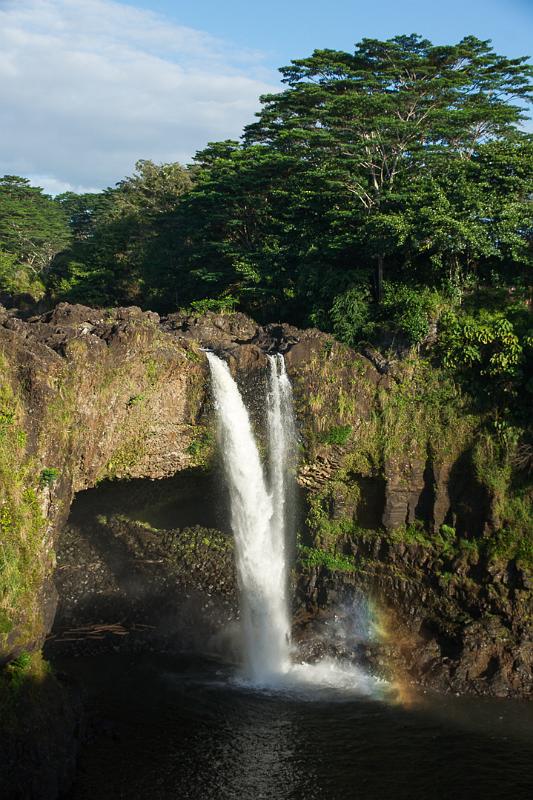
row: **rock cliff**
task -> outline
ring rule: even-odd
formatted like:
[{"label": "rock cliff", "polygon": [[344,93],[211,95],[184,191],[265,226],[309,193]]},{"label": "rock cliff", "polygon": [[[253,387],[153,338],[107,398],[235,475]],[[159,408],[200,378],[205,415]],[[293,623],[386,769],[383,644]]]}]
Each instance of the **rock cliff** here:
[{"label": "rock cliff", "polygon": [[[65,526],[74,495],[109,479],[158,479],[212,468],[214,449],[213,416],[204,346],[223,353],[240,382],[260,434],[267,352],[283,351],[293,383],[302,454],[298,477],[303,495],[295,578],[297,635],[311,642],[322,622],[341,603],[363,590],[397,634],[366,655],[414,680],[443,689],[526,695],[532,686],[530,562],[524,533],[510,512],[530,498],[524,482],[484,432],[482,417],[470,408],[456,386],[419,354],[389,361],[373,351],[353,352],[319,331],[300,331],[287,325],[259,326],[242,314],[191,316],[176,313],[165,318],[135,308],[100,310],[62,304],[48,314],[25,320],[8,311],[0,311],[0,520],[3,544],[0,603],[0,654],[4,662],[24,650],[38,649],[51,629],[58,599],[53,579],[57,538]],[[114,522],[99,527],[99,535],[122,536],[138,561],[163,558],[154,532],[119,530]],[[215,575],[211,572],[199,588],[225,598]],[[194,573],[199,560],[187,562],[184,541],[172,551]],[[149,576],[161,593],[170,578],[157,571]],[[197,555],[203,563],[218,563],[206,545]],[[61,591],[73,592],[74,583],[59,582]],[[230,549],[222,549],[225,576]],[[71,542],[71,559],[79,551]],[[182,568],[179,580],[188,584]]]}]

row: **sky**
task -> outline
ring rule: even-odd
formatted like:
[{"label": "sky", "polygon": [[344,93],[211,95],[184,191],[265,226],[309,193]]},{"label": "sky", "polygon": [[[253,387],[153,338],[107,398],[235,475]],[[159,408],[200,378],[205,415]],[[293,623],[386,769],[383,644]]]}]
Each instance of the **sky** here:
[{"label": "sky", "polygon": [[21,174],[49,192],[99,190],[132,173],[137,158],[188,163],[196,151],[211,141],[238,137],[259,108],[259,95],[279,89],[278,67],[322,47],[349,50],[363,37],[388,38],[401,33],[419,33],[439,44],[453,43],[470,34],[493,41],[496,51],[508,56],[533,55],[533,0],[372,0],[266,0],[195,0],[0,0],[0,174]]}]

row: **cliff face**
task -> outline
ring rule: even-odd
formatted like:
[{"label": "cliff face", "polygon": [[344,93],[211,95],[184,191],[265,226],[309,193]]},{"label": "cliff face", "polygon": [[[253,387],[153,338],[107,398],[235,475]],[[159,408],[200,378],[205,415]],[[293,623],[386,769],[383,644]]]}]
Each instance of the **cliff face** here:
[{"label": "cliff face", "polygon": [[373,642],[361,642],[363,658],[391,673],[444,690],[479,693],[528,695],[533,687],[531,548],[531,484],[526,475],[515,469],[517,443],[501,442],[487,434],[482,416],[472,411],[452,381],[422,357],[413,355],[397,363],[385,362],[376,352],[356,353],[320,335],[294,344],[287,354],[305,450],[298,481],[309,490],[307,528],[299,555],[302,568],[299,583],[300,610],[299,629],[313,651],[313,637],[320,653],[327,624],[349,612],[351,599],[359,594],[371,602],[380,633]]},{"label": "cliff face", "polygon": [[55,592],[51,578],[54,562],[54,542],[67,517],[74,492],[92,486],[105,477],[140,476],[155,478],[170,475],[196,462],[199,420],[206,391],[206,372],[196,346],[162,333],[157,315],[128,308],[104,313],[78,306],[61,305],[48,315],[26,323],[4,312],[0,319],[0,353],[2,360],[0,467],[2,475],[2,493],[3,589],[0,602],[0,651],[4,659],[24,648],[38,647],[49,630],[55,612]]},{"label": "cliff face", "polygon": [[[2,591],[0,595],[0,653],[4,660],[22,650],[39,647],[52,624],[57,600],[52,578],[57,535],[65,525],[73,495],[108,478],[162,478],[210,463],[214,440],[207,365],[201,346],[223,352],[243,389],[260,434],[267,352],[282,350],[292,379],[303,453],[298,476],[307,508],[298,551],[298,636],[309,641],[331,611],[362,590],[398,634],[367,655],[419,681],[445,689],[524,694],[531,689],[529,559],[522,528],[527,494],[504,452],[482,433],[482,419],[467,408],[455,385],[419,356],[392,363],[373,352],[356,353],[316,331],[299,331],[287,325],[259,326],[243,315],[188,317],[177,314],[165,318],[133,308],[99,312],[80,306],[59,305],[52,313],[25,322],[6,312],[0,314],[1,389],[0,394],[0,445],[2,552]],[[205,590],[218,581],[210,575]]]}]

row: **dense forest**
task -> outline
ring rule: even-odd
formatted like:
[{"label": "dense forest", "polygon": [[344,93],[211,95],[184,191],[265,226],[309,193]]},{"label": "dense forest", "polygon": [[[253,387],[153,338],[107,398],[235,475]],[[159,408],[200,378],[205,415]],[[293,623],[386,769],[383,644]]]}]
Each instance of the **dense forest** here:
[{"label": "dense forest", "polygon": [[133,304],[165,313],[180,308],[227,311],[242,309],[260,321],[282,320],[330,331],[350,346],[365,342],[395,352],[433,342],[432,357],[453,374],[490,413],[493,424],[507,429],[523,423],[533,393],[529,278],[533,241],[533,136],[523,129],[527,101],[531,99],[533,69],[525,58],[510,59],[496,54],[488,43],[469,36],[452,46],[437,46],[412,34],[385,41],[363,39],[352,53],[322,49],[281,69],[284,91],[261,98],[262,109],[239,141],[214,142],[196,154],[192,164],[137,162],[133,175],[98,194],[65,193],[52,198],[17,175],[0,178],[0,299],[6,304],[45,309],[62,300],[100,307]]}]

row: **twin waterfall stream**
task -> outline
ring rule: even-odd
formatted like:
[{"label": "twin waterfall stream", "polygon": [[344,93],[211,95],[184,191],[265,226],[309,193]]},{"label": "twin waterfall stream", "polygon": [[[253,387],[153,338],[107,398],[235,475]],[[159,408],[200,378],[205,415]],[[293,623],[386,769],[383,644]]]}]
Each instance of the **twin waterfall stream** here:
[{"label": "twin waterfall stream", "polygon": [[237,385],[226,363],[211,352],[207,352],[211,373],[215,404],[218,420],[218,435],[230,496],[232,529],[235,537],[236,563],[240,594],[241,620],[245,680],[258,687],[299,687],[307,685],[347,689],[364,694],[375,694],[380,682],[353,665],[328,659],[313,664],[295,663],[291,645],[291,633],[288,568],[294,510],[294,472],[296,461],[296,433],[292,402],[292,391],[282,354],[269,355],[269,375],[266,411],[268,454],[268,480],[262,463],[248,413]]},{"label": "twin waterfall stream", "polygon": [[245,674],[253,682],[268,685],[287,672],[290,664],[290,624],[288,602],[287,545],[287,526],[290,468],[294,458],[295,432],[292,408],[292,392],[282,355],[269,356],[270,368],[267,413],[269,460],[269,479],[267,483],[248,413],[238,388],[225,362],[208,352],[219,425],[219,437],[231,502],[231,523],[235,538],[237,568],[241,597],[241,620],[244,644]]}]

